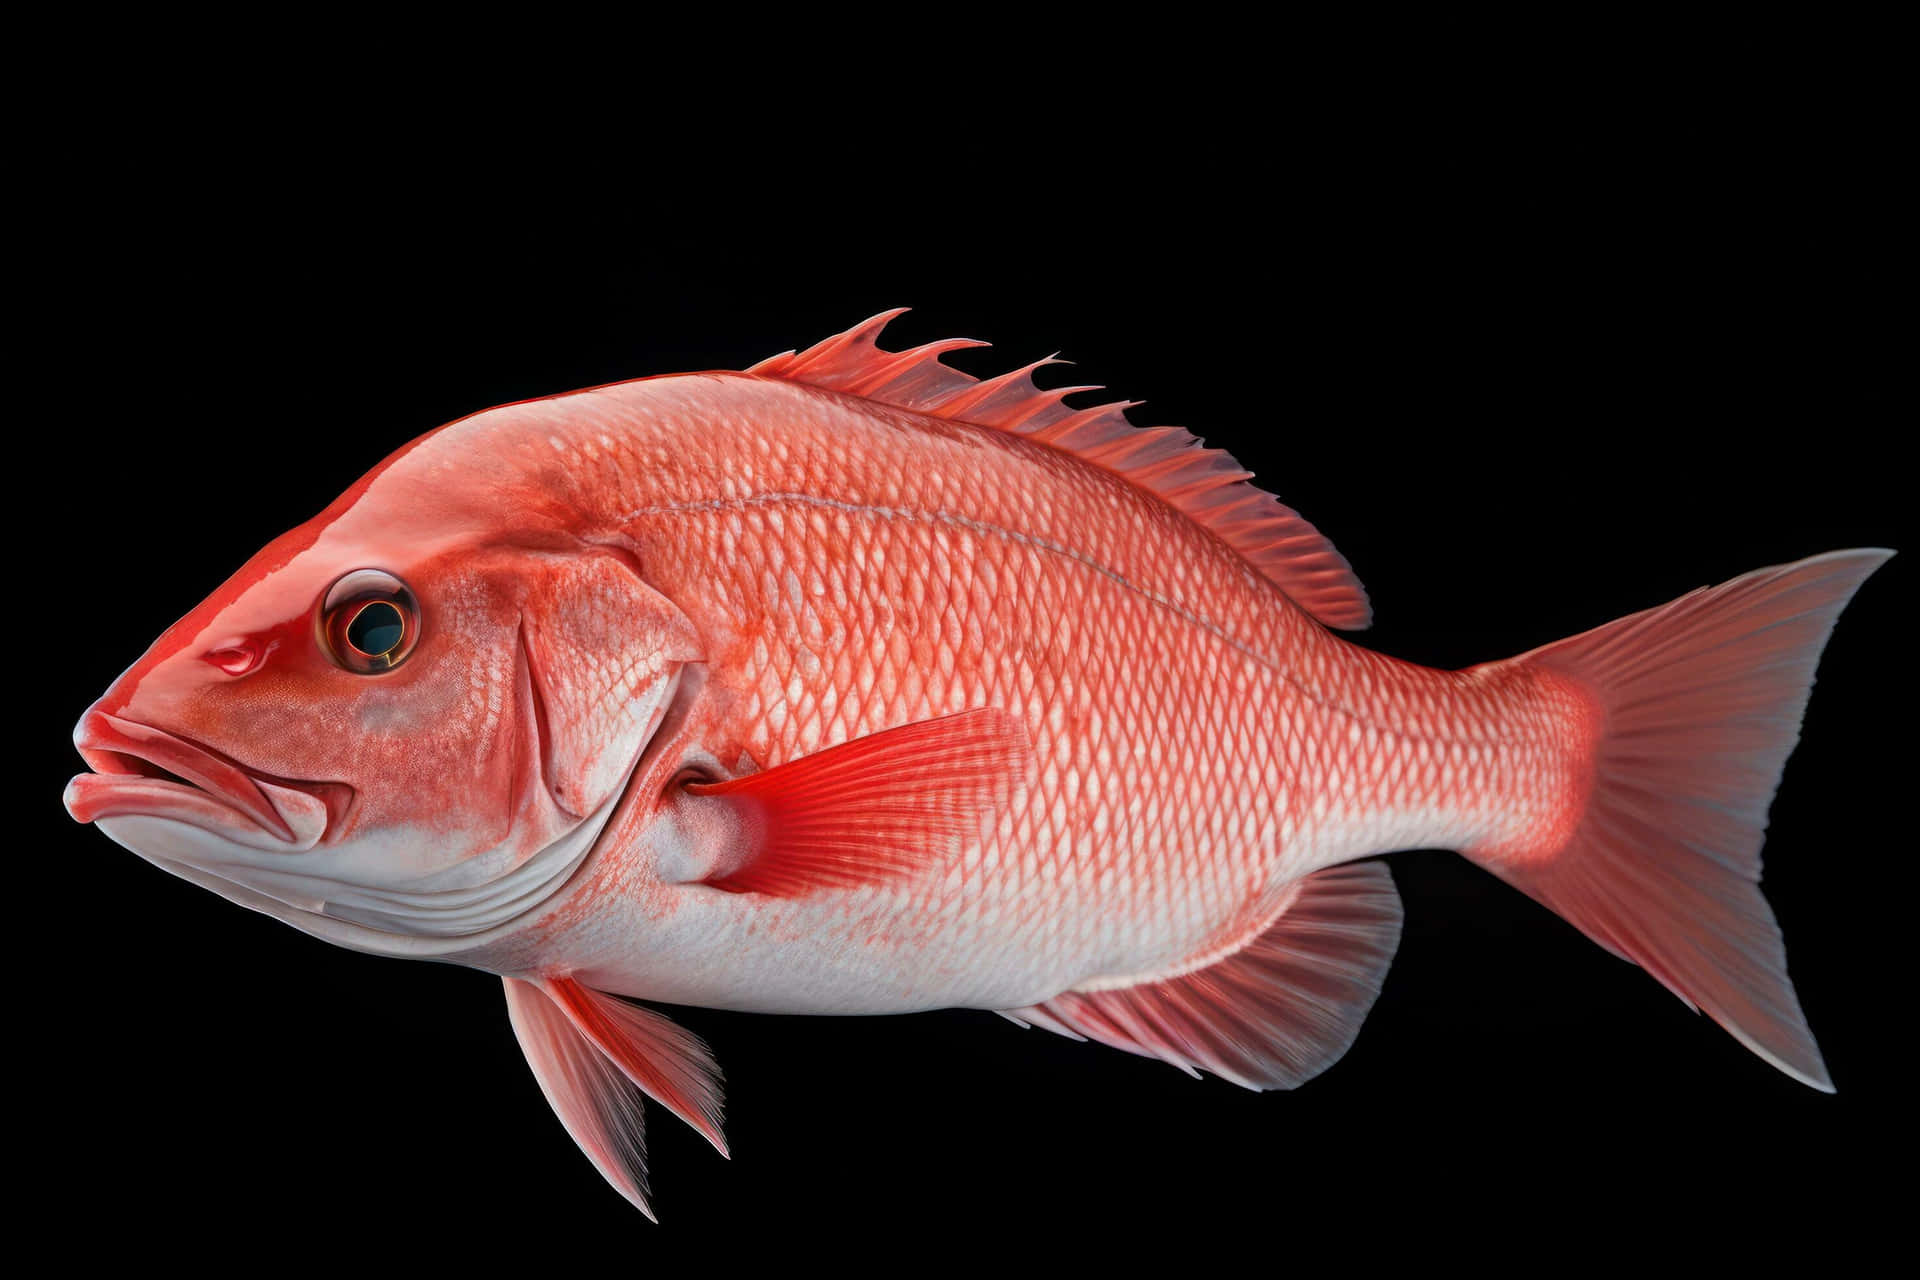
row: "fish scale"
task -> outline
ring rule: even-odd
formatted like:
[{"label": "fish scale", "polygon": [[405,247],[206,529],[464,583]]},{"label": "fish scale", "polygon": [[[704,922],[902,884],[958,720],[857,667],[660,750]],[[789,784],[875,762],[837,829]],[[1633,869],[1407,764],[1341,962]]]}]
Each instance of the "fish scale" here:
[{"label": "fish scale", "polygon": [[[718,1069],[702,1044],[630,998],[787,1013],[888,1013],[963,1005],[1260,1089],[1294,1088],[1351,1047],[1395,955],[1402,908],[1379,853],[1449,847],[1546,904],[1801,1082],[1832,1088],[1786,972],[1783,942],[1758,885],[1761,832],[1827,636],[1851,595],[1891,552],[1844,550],[1758,571],[1522,655],[1451,673],[1409,665],[1336,636],[1371,620],[1368,598],[1333,544],[1221,454],[1176,428],[1133,428],[1122,404],[1074,408],[1022,369],[980,381],[941,362],[963,339],[893,353],[876,345],[886,315],[747,371],[649,378],[485,411],[420,438],[256,557],[152,646],[80,720],[69,811],[169,871],[320,938],[364,952],[456,962],[498,974],[529,1066],[568,1131],[616,1191],[647,1210],[641,1096],[662,1104],[723,1150]],[[376,599],[383,627],[355,625]]]},{"label": "fish scale", "polygon": [[[1117,477],[1016,438],[756,378],[711,376],[671,390],[650,381],[588,393],[606,403],[554,415],[553,437],[682,433],[678,450],[634,449],[637,464],[611,499],[652,583],[687,613],[709,644],[711,683],[733,697],[702,735],[718,756],[772,768],[836,742],[981,705],[1016,709],[1034,741],[1036,769],[1026,796],[954,878],[941,869],[906,886],[875,886],[767,908],[775,932],[835,941],[848,970],[875,937],[876,901],[888,912],[861,999],[883,1010],[957,1003],[1018,1004],[1085,983],[1168,976],[1259,929],[1280,886],[1347,856],[1392,813],[1396,847],[1418,846],[1511,810],[1557,748],[1552,733],[1478,761],[1457,741],[1428,744],[1444,713],[1453,738],[1490,737],[1520,697],[1460,699],[1455,678],[1383,659],[1337,640],[1204,529]],[[732,994],[619,970],[595,972],[633,994],[727,1004]],[[959,958],[994,955],[1000,974]],[[735,549],[716,571],[712,546]],[[836,1011],[862,1007],[836,992]]]}]

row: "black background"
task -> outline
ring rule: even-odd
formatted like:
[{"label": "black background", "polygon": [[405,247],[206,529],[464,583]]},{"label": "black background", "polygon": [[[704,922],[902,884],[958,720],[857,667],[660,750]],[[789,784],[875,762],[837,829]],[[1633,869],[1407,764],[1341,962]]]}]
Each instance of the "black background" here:
[{"label": "black background", "polygon": [[1910,909],[1885,878],[1906,857],[1908,561],[1870,580],[1839,626],[1771,821],[1766,886],[1839,1095],[1799,1087],[1538,907],[1448,853],[1395,857],[1408,928],[1383,995],[1349,1057],[1298,1093],[1259,1095],[971,1012],[831,1021],[678,1010],[727,1071],[731,1164],[656,1108],[649,1136],[659,1229],[638,1220],[572,1148],[521,1063],[494,978],[340,952],[164,875],[63,816],[71,721],[148,642],[271,536],[312,514],[395,445],[485,405],[651,373],[744,365],[904,304],[892,345],[964,333],[997,344],[954,361],[979,373],[1062,350],[1071,376],[1147,402],[1135,421],[1186,425],[1235,454],[1347,553],[1377,605],[1366,646],[1442,667],[1501,657],[1759,566],[1853,545],[1909,546],[1910,354],[1883,310],[1897,287],[1893,169],[1869,101],[1785,84],[1651,104],[1602,80],[1584,107],[1452,92],[1303,114],[1255,95],[1187,118],[1079,113],[926,146],[861,133],[831,149],[773,145],[808,132],[782,115],[746,142],[662,149],[680,122],[579,157],[522,132],[445,147],[459,119],[403,136],[324,119],[252,133],[230,101],[128,113],[71,155],[52,148],[34,302],[32,442],[59,462],[15,477],[53,510],[24,545],[39,624],[58,631],[19,672],[15,806],[34,827],[14,852],[51,875],[18,976],[36,1009],[22,1127],[40,1194],[85,1208],[157,1257],[496,1260],[531,1241],[563,1241],[571,1264],[655,1265],[689,1250],[799,1263],[907,1233],[913,1266],[1036,1247],[1271,1251],[1304,1240],[1375,1262],[1563,1259],[1607,1246],[1659,1257],[1812,1239],[1839,1256],[1882,1221],[1875,1152],[1907,1133],[1905,1059],[1892,1048],[1906,1008],[1882,956]]}]

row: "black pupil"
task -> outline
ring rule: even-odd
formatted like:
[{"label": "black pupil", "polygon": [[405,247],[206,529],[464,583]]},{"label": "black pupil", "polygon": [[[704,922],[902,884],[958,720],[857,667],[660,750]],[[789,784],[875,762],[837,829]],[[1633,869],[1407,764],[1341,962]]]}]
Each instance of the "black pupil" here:
[{"label": "black pupil", "polygon": [[398,646],[404,634],[404,620],[395,605],[382,601],[377,601],[364,606],[348,625],[347,640],[359,651],[370,656],[378,657],[386,654]]}]

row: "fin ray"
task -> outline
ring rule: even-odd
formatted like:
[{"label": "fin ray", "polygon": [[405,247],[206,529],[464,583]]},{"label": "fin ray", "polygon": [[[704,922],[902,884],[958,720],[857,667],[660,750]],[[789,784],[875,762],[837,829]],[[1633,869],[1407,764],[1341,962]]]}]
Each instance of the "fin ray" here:
[{"label": "fin ray", "polygon": [[581,1035],[590,1042],[638,1089],[693,1127],[723,1156],[730,1155],[722,1130],[723,1108],[720,1070],[702,1041],[661,1014],[563,977],[540,984]]},{"label": "fin ray", "polygon": [[1207,967],[1162,982],[1064,993],[1039,1005],[1002,1012],[1012,1020],[1163,1060],[1192,1075],[1204,1070],[1253,1090],[1295,1088],[1335,1063],[1351,1045],[1377,994],[1398,943],[1402,917],[1399,899],[1384,863],[1361,861],[1306,876],[1273,924],[1241,949]]},{"label": "fin ray", "polygon": [[961,843],[980,834],[984,817],[1003,808],[1031,767],[1031,751],[1018,719],[998,708],[985,708],[900,726],[833,746],[762,772],[686,788],[690,794],[728,798],[746,807],[745,826],[757,832],[757,846],[740,866],[705,882],[722,890],[794,897],[825,887],[845,888],[905,876],[941,863]]},{"label": "fin ray", "polygon": [[1540,674],[1578,691],[1592,704],[1595,736],[1589,793],[1572,829],[1550,844],[1469,849],[1467,855],[1552,909],[1608,950],[1640,966],[1690,1007],[1708,1014],[1756,1054],[1793,1078],[1828,1093],[1834,1088],[1789,976],[1781,932],[1758,884],[1768,808],[1795,744],[1821,652],[1842,609],[1858,587],[1892,552],[1872,548],[1832,553],[1760,570],[1492,666]]},{"label": "fin ray", "polygon": [[644,1117],[640,1092],[605,1056],[577,1032],[567,1017],[536,984],[505,977],[504,986],[511,1024],[539,1087],[570,1136],[610,1185],[649,1218],[658,1221],[649,1203],[646,1173]]},{"label": "fin ray", "polygon": [[1356,631],[1371,624],[1371,607],[1365,591],[1346,560],[1317,529],[1277,498],[1248,482],[1253,478],[1223,450],[1206,448],[1198,438],[1178,427],[1136,428],[1124,415],[1131,402],[1076,409],[1063,403],[1067,395],[1095,387],[1040,388],[1030,378],[1035,370],[1057,360],[1053,357],[983,381],[941,362],[944,352],[987,344],[965,339],[937,341],[903,352],[884,351],[875,341],[883,328],[907,308],[885,311],[806,350],[782,353],[752,366],[747,372],[857,396],[903,409],[1021,435],[1082,458],[1155,495],[1213,533],[1311,615],[1329,627]]},{"label": "fin ray", "polygon": [[648,1201],[643,1097],[650,1097],[688,1122],[724,1155],[728,1154],[721,1128],[720,1073],[700,1040],[659,1014],[565,978],[530,980],[503,978],[510,1022],[539,1086],[568,1133],[610,1185],[649,1218],[658,1221]]}]

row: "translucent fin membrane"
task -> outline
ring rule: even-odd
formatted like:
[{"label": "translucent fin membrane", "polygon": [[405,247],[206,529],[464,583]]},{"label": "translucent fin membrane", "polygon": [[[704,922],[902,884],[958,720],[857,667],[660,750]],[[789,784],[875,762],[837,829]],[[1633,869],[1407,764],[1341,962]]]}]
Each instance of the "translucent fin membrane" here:
[{"label": "translucent fin membrane", "polygon": [[1831,1092],[1831,1081],[1787,974],[1783,939],[1758,885],[1767,812],[1800,726],[1821,651],[1841,610],[1862,582],[1892,553],[1870,549],[1839,552],[1757,571],[1514,659],[1571,678],[1595,697],[1603,716],[1590,801],[1571,837],[1557,849],[1471,850],[1479,861],[1563,916],[1601,944],[1642,966],[1683,1000],[1707,1013],[1768,1062],[1805,1084]]},{"label": "translucent fin membrane", "polygon": [[1351,1046],[1379,991],[1399,939],[1403,912],[1385,864],[1366,862],[1335,867],[1307,877],[1276,923],[1237,953],[1206,968],[1164,982],[1092,992],[1068,992],[1036,1006],[1006,1012],[1013,1020],[1166,1061],[1194,1075],[1202,1069],[1255,1090],[1295,1088],[1334,1064]]},{"label": "translucent fin membrane", "polygon": [[510,1020],[539,1086],[567,1131],[602,1176],[642,1213],[657,1221],[649,1203],[646,1176],[643,1105],[640,1091],[603,1055],[577,1033],[563,1012],[535,985],[510,978],[504,980]]},{"label": "translucent fin membrane", "polygon": [[724,1155],[728,1153],[721,1131],[721,1092],[719,1072],[702,1042],[661,1015],[562,977],[538,983],[508,978],[504,982],[511,1023],[540,1087],[572,1138],[611,1185],[651,1219],[645,1164],[643,1093],[691,1124]]},{"label": "translucent fin membrane", "polygon": [[998,708],[982,708],[886,730],[828,748],[760,773],[687,788],[691,794],[717,796],[750,808],[748,827],[760,831],[759,842],[739,869],[707,883],[724,890],[791,898],[828,887],[846,888],[898,878],[941,864],[1007,805],[1032,768],[1032,753],[1018,720]]},{"label": "translucent fin membrane", "polygon": [[1371,624],[1368,596],[1344,557],[1304,518],[1249,482],[1252,476],[1223,451],[1205,448],[1197,437],[1177,427],[1136,428],[1125,417],[1126,401],[1075,410],[1063,403],[1066,395],[1096,387],[1039,388],[1031,373],[1055,360],[1049,358],[983,381],[940,362],[945,352],[988,344],[968,339],[947,339],[897,353],[881,350],[875,338],[904,309],[888,311],[806,350],[770,357],[747,372],[855,395],[895,407],[1020,435],[1082,458],[1155,495],[1213,533],[1325,626],[1359,630]]}]

